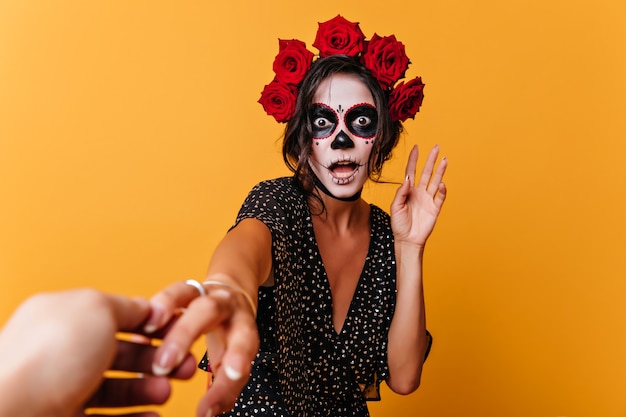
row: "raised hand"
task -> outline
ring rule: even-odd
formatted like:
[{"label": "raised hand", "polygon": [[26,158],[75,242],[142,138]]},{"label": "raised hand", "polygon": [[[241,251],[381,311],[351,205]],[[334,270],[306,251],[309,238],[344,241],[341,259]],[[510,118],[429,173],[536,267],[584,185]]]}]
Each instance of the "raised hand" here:
[{"label": "raised hand", "polygon": [[391,206],[391,221],[395,242],[410,243],[423,248],[434,227],[446,197],[446,187],[442,180],[447,166],[447,159],[443,158],[434,170],[439,153],[439,146],[435,145],[429,154],[418,183],[415,185],[415,176],[418,157],[418,149],[415,145],[410,153],[406,167],[406,177],[404,182],[397,191]]}]

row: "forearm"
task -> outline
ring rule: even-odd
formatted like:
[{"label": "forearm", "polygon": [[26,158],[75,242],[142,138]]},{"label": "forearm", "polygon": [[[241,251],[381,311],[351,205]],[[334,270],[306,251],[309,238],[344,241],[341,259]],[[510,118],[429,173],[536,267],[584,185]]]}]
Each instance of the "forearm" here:
[{"label": "forearm", "polygon": [[271,251],[271,234],[266,226],[258,220],[252,219],[246,219],[229,232],[214,251],[207,274],[207,280],[223,282],[240,288],[248,294],[252,299],[256,300],[258,287],[266,281],[270,276],[272,264]]},{"label": "forearm", "polygon": [[399,393],[409,394],[419,387],[423,363],[427,347],[423,285],[422,274],[423,246],[400,243],[396,243],[395,250],[397,273],[397,291],[396,306],[389,333],[388,352],[389,376],[387,383],[392,390]]}]

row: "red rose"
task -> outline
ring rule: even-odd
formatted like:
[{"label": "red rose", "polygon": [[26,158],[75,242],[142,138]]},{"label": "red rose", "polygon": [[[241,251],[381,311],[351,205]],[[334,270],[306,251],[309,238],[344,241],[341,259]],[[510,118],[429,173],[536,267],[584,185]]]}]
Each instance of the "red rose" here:
[{"label": "red rose", "polygon": [[388,88],[394,85],[399,79],[403,78],[410,62],[405,52],[405,47],[401,42],[397,41],[394,35],[383,37],[374,34],[370,41],[368,42],[367,49],[362,56],[362,60],[365,66],[371,71],[373,75],[379,82],[383,88]]},{"label": "red rose", "polygon": [[338,14],[335,18],[323,23],[319,23],[319,25],[315,40],[312,45],[318,49],[320,53],[320,57],[324,57],[341,54],[351,56],[355,56],[363,51],[363,45],[365,37],[360,28],[358,23],[350,22]]},{"label": "red rose", "polygon": [[414,118],[415,114],[419,111],[421,105],[424,97],[423,90],[425,85],[422,82],[421,77],[417,77],[405,83],[404,80],[394,88],[390,94],[389,101],[389,109],[391,117],[394,122],[399,121],[403,122],[409,118]]},{"label": "red rose", "polygon": [[301,82],[308,71],[311,65],[313,58],[313,53],[307,50],[304,41],[295,40],[279,40],[279,52],[274,61],[273,65],[273,69],[276,75],[276,79],[283,83],[297,85]]},{"label": "red rose", "polygon": [[261,93],[261,97],[258,101],[263,107],[267,114],[272,116],[280,123],[286,122],[292,117],[295,110],[295,105],[297,98],[297,90],[295,86],[283,83],[276,80],[273,80],[270,84],[266,85]]}]

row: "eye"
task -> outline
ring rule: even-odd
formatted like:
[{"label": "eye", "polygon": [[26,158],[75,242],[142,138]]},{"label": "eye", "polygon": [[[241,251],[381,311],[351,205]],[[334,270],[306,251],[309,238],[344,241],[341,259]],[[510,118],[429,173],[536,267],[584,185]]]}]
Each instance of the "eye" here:
[{"label": "eye", "polygon": [[313,121],[313,125],[318,128],[323,128],[321,129],[328,127],[331,123],[329,120],[323,117],[319,117]]},{"label": "eye", "polygon": [[355,119],[353,123],[355,127],[359,128],[363,128],[369,126],[371,123],[372,122],[370,118],[365,116],[360,116]]},{"label": "eye", "polygon": [[376,134],[378,122],[378,115],[375,107],[370,104],[360,104],[351,108],[346,112],[345,119],[346,124],[351,133],[362,138],[367,139],[373,138]]},{"label": "eye", "polygon": [[310,113],[311,127],[313,137],[317,139],[322,139],[331,135],[338,123],[338,119],[336,113],[326,105],[320,104],[314,104]]}]

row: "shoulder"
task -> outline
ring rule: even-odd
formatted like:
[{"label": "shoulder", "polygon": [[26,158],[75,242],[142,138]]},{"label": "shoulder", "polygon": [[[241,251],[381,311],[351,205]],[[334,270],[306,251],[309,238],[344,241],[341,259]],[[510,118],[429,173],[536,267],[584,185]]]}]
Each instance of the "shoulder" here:
[{"label": "shoulder", "polygon": [[289,177],[282,177],[263,181],[254,186],[241,206],[237,219],[237,223],[245,218],[253,217],[260,220],[267,225],[272,231],[281,230],[286,225],[293,225],[307,210],[305,199],[295,184],[293,178]]},{"label": "shoulder", "polygon": [[390,215],[379,207],[373,204],[370,204],[370,206],[372,222],[376,224],[376,223],[389,224],[390,226]]},{"label": "shoulder", "polygon": [[252,190],[285,190],[295,188],[293,177],[281,177],[262,181],[255,185]]},{"label": "shoulder", "polygon": [[282,177],[274,179],[265,180],[255,185],[251,190],[249,194],[249,198],[260,199],[264,199],[278,201],[287,201],[300,198],[302,194],[295,184],[293,177]]}]

